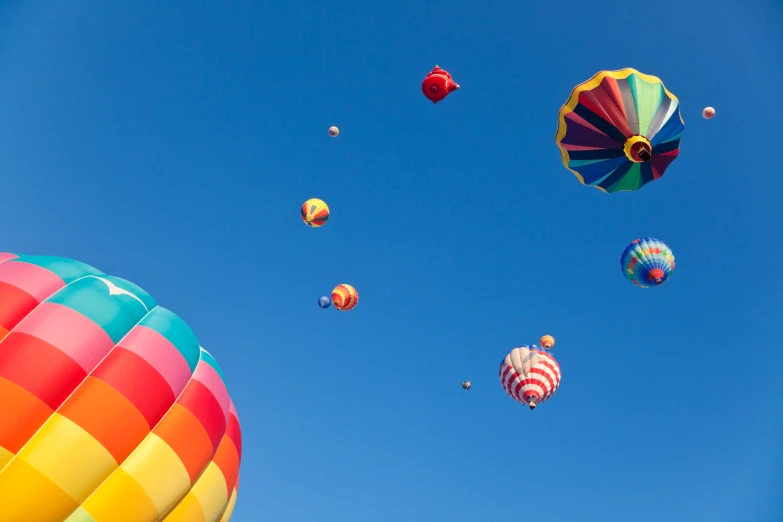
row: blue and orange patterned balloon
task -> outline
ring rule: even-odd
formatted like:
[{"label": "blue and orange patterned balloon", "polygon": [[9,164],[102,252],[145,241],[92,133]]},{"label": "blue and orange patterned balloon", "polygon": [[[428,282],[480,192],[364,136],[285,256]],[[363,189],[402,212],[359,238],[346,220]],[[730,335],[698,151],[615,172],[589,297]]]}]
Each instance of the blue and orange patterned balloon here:
[{"label": "blue and orange patterned balloon", "polygon": [[140,287],[77,261],[63,258],[0,253],[0,521],[74,522],[157,521],[228,522],[235,506],[242,447],[240,426],[220,368],[183,320],[160,305]]},{"label": "blue and orange patterned balloon", "polygon": [[662,241],[652,238],[642,238],[634,241],[626,248],[621,257],[621,269],[625,277],[631,282],[643,288],[661,285],[669,279],[675,267],[675,258],[670,248]]}]

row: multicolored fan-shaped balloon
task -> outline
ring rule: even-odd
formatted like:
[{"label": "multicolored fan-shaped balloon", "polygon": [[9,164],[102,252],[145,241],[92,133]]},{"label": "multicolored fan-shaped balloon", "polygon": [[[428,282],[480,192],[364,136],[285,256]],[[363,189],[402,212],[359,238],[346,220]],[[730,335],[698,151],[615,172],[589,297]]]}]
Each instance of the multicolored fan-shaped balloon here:
[{"label": "multicolored fan-shaped balloon", "polygon": [[1,521],[75,522],[124,520],[147,521],[229,521],[236,500],[241,452],[240,426],[220,368],[210,354],[200,347],[196,336],[183,320],[163,307],[138,286],[77,261],[63,258],[0,253],[0,512]]},{"label": "multicolored fan-shaped balloon", "polygon": [[334,288],[332,295],[332,301],[336,309],[342,311],[347,311],[353,309],[358,302],[359,296],[355,288],[347,284],[341,284]]},{"label": "multicolored fan-shaped balloon", "polygon": [[330,216],[329,208],[324,201],[316,198],[313,198],[306,201],[301,208],[301,218],[306,225],[317,228],[322,226],[326,223]]},{"label": "multicolored fan-shaped balloon", "polygon": [[563,163],[583,184],[595,187],[605,192],[633,191],[663,176],[666,169],[679,153],[680,140],[685,128],[678,99],[666,89],[660,79],[628,68],[616,71],[603,71],[574,88],[567,102],[560,110],[556,141],[560,149]]},{"label": "multicolored fan-shaped balloon", "polygon": [[638,286],[644,288],[661,285],[669,279],[675,267],[675,259],[670,247],[658,239],[650,238],[642,238],[634,241],[626,247],[621,257],[621,269],[626,279]]},{"label": "multicolored fan-shaped balloon", "polygon": [[501,364],[499,375],[502,386],[508,395],[518,402],[529,406],[531,410],[551,397],[559,388],[561,377],[561,373],[559,365],[551,353],[535,345],[525,345],[514,349],[506,356]]}]

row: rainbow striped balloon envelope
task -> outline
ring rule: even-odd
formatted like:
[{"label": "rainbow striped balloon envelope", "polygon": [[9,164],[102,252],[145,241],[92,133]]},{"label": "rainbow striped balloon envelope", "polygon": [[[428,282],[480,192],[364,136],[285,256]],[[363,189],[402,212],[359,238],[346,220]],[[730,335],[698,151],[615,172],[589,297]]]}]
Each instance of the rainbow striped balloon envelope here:
[{"label": "rainbow striped balloon envelope", "polygon": [[107,275],[86,264],[64,258],[0,253],[0,522],[111,522],[122,521],[213,522],[230,520],[236,499],[241,452],[240,426],[220,368],[183,320],[158,304],[144,290],[123,279]]},{"label": "rainbow striped balloon envelope", "polygon": [[563,163],[578,179],[582,184],[592,186],[606,192],[634,191],[662,177],[667,167],[679,155],[679,146],[684,127],[678,99],[666,89],[660,79],[627,68],[617,71],[603,71],[574,88],[567,102],[560,110],[556,141],[561,153]]}]

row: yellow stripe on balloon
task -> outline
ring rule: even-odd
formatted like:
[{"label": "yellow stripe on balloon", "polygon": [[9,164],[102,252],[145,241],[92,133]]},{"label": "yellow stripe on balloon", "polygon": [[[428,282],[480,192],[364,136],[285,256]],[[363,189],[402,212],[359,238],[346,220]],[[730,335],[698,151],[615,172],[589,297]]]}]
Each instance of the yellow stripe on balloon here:
[{"label": "yellow stripe on balloon", "polygon": [[[0,475],[0,490],[3,494],[0,500],[0,521],[17,522],[48,522],[65,520],[78,506],[77,502],[34,467],[19,459],[13,459]],[[41,498],[46,499],[42,503]]]},{"label": "yellow stripe on balloon", "polygon": [[207,522],[207,520],[203,510],[197,498],[192,493],[188,493],[182,501],[167,517],[162,520],[165,522]]},{"label": "yellow stripe on balloon", "polygon": [[[228,501],[226,483],[223,473],[214,462],[210,462],[182,503],[175,508],[169,516],[164,519],[165,522],[188,522],[192,521],[217,522],[226,509]],[[196,519],[194,515],[190,515],[191,511],[195,513],[194,502],[203,518]]]},{"label": "yellow stripe on balloon", "polygon": [[186,468],[174,450],[164,441],[154,433],[150,433],[146,439],[141,443],[121,467],[131,477],[139,484],[152,501],[160,516],[168,512],[171,508],[190,488],[190,479]]},{"label": "yellow stripe on balloon", "polygon": [[[88,497],[117,467],[117,463],[107,449],[80,426],[62,415],[55,413],[40,429],[19,453],[17,458],[34,467],[67,493],[75,500],[80,503]],[[47,498],[36,492],[32,492],[42,502],[48,502]]]},{"label": "yellow stripe on balloon", "polygon": [[224,511],[228,502],[227,488],[225,478],[221,470],[214,462],[210,463],[194,485],[190,493],[197,498],[205,514],[206,522],[216,522]]},{"label": "yellow stripe on balloon", "polygon": [[13,458],[14,454],[8,450],[1,446],[0,447],[0,470],[2,470],[9,461]]},{"label": "yellow stripe on balloon", "polygon": [[165,522],[207,522],[207,518],[196,497],[194,497],[192,493],[188,493],[171,513],[171,514],[162,520]]},{"label": "yellow stripe on balloon", "polygon": [[158,510],[141,486],[120,467],[111,476],[83,505],[84,510],[88,512],[97,522],[157,522],[159,518]]},{"label": "yellow stripe on balloon", "polygon": [[227,507],[225,511],[223,516],[221,517],[220,522],[230,522],[236,502],[237,498],[237,489],[234,489],[233,491]]},{"label": "yellow stripe on balloon", "polygon": [[94,518],[82,507],[80,507],[70,515],[64,522],[96,522]]}]

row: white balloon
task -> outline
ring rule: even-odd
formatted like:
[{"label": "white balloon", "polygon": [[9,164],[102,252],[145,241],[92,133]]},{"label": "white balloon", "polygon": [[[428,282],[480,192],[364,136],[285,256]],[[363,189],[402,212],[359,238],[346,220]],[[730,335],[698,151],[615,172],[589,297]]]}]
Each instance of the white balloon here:
[{"label": "white balloon", "polygon": [[337,137],[339,133],[339,129],[335,126],[331,126],[328,131],[330,136],[333,137]]},{"label": "white balloon", "polygon": [[712,107],[706,107],[705,109],[704,107],[702,114],[705,119],[710,119],[714,117],[715,115],[715,109]]}]

